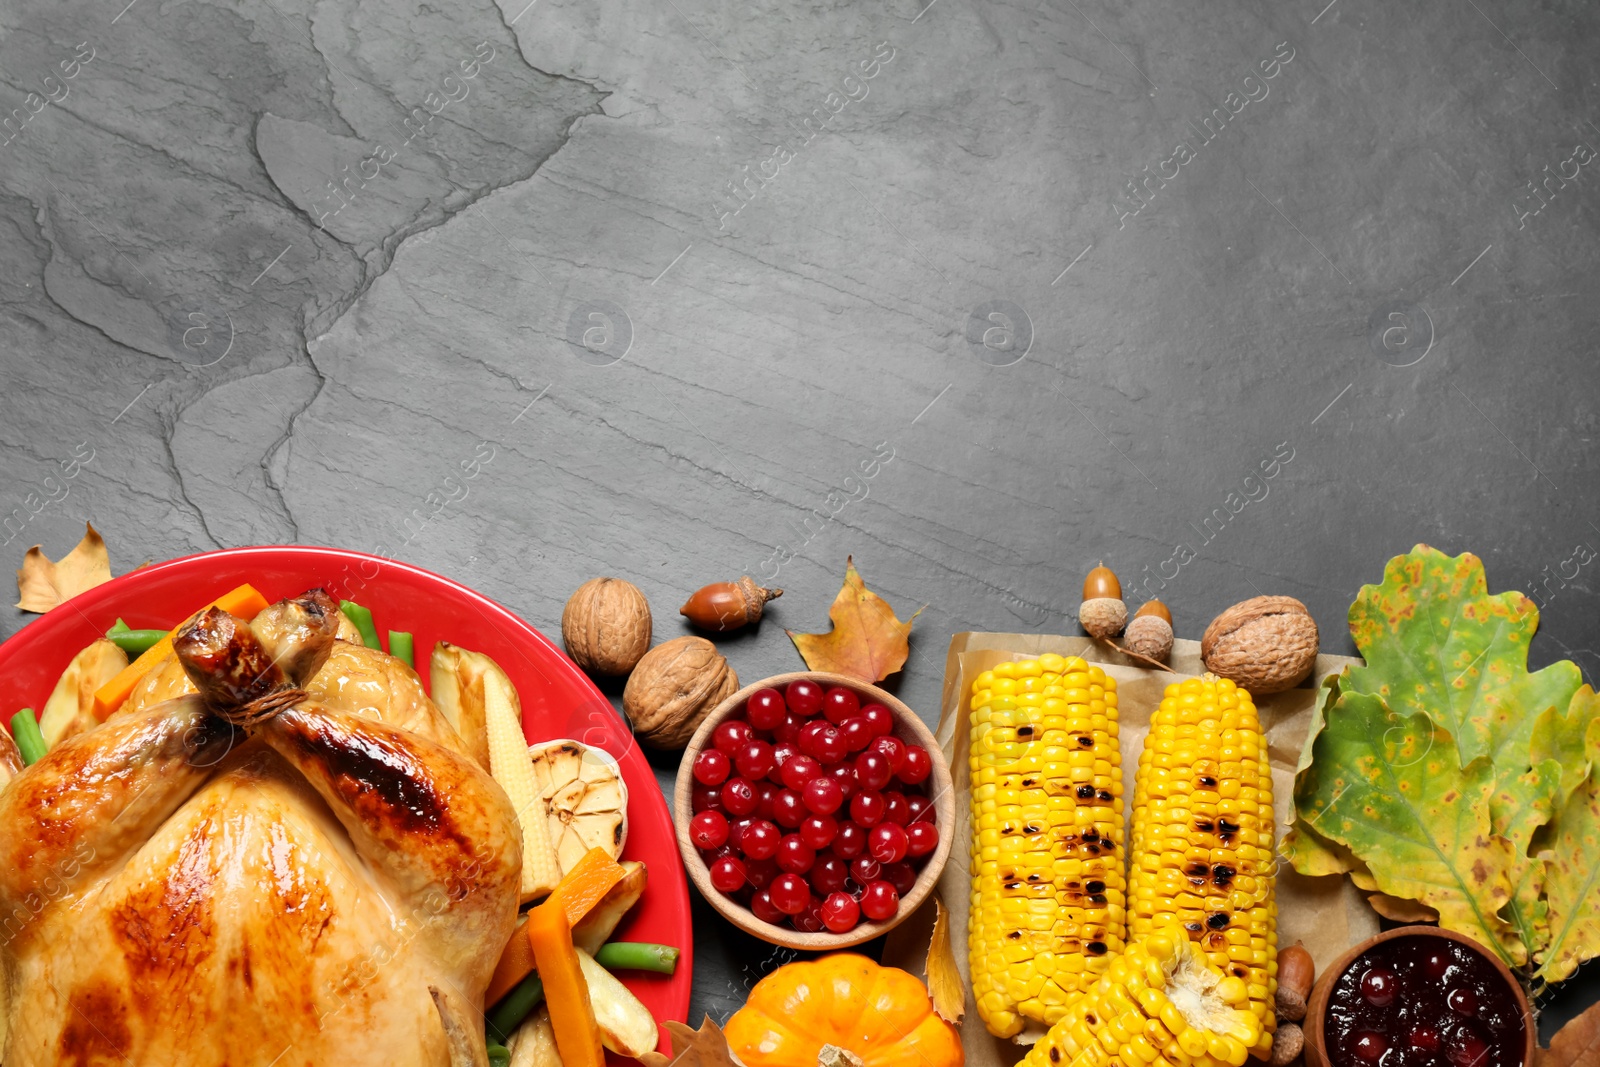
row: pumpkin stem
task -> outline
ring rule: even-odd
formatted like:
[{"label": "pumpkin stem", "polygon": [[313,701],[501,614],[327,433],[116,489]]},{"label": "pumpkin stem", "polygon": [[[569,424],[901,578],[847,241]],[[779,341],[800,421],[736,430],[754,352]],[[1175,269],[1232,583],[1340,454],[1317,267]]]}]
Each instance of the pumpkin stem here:
[{"label": "pumpkin stem", "polygon": [[847,1049],[831,1044],[824,1044],[818,1052],[818,1067],[863,1067],[864,1059]]}]

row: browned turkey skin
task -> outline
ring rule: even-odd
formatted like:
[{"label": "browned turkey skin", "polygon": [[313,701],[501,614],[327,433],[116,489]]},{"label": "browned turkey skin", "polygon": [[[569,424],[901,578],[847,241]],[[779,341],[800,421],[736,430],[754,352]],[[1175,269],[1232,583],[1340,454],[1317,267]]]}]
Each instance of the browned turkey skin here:
[{"label": "browned turkey skin", "polygon": [[482,1032],[483,990],[515,921],[521,856],[515,817],[503,792],[473,760],[419,689],[401,700],[420,732],[378,719],[379,712],[306,696],[334,649],[338,606],[320,590],[272,606],[249,625],[213,608],[175,634],[174,652],[197,693],[126,708],[99,727],[64,741],[0,792],[0,961],[4,971],[5,1067],[94,1064],[180,1067],[352,1065],[436,1067],[487,1063],[482,1042],[458,1037]]}]

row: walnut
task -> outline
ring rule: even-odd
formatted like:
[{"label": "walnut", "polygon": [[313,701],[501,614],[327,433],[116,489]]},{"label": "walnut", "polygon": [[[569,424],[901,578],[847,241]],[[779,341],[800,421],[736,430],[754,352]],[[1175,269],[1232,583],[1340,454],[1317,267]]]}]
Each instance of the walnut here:
[{"label": "walnut", "polygon": [[1310,674],[1318,652],[1318,630],[1305,605],[1293,597],[1261,595],[1232,606],[1216,618],[1206,630],[1201,643],[1201,656],[1208,670],[1221,677],[1230,679],[1256,696],[1280,692],[1296,685]]},{"label": "walnut", "polygon": [[628,581],[600,576],[584,583],[567,602],[562,617],[562,637],[567,652],[579,666],[593,673],[608,675],[623,675],[632,670],[649,649],[652,627],[649,605],[642,592]]},{"label": "walnut", "polygon": [[666,642],[649,651],[637,664],[624,689],[623,704],[637,738],[643,743],[657,749],[682,749],[706,715],[739,689],[738,676],[709,640],[694,636],[683,636]]}]

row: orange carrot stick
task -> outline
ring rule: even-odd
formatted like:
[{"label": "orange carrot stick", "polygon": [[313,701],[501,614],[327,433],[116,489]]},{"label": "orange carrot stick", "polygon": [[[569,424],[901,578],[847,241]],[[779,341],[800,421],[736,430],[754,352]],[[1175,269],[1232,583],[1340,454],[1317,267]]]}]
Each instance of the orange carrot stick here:
[{"label": "orange carrot stick", "polygon": [[[599,847],[589,851],[564,877],[546,899],[545,904],[553,904],[565,914],[569,926],[575,926],[626,874],[626,870]],[[486,993],[485,1005],[493,1005],[537,968],[530,940],[532,926],[518,929],[505,946]]]},{"label": "orange carrot stick", "polygon": [[[97,690],[94,697],[94,715],[102,722],[124,702],[141,678],[173,651],[172,636],[177,627]],[[249,620],[268,606],[268,602],[253,586],[244,584],[220,596],[214,601],[193,613],[185,622],[213,606],[221,608],[242,619]]]},{"label": "orange carrot stick", "polygon": [[543,983],[558,1051],[564,1067],[604,1067],[605,1055],[588,988],[572,939],[570,922],[560,903],[548,900],[530,911],[528,923],[528,937],[536,955],[539,975]]}]

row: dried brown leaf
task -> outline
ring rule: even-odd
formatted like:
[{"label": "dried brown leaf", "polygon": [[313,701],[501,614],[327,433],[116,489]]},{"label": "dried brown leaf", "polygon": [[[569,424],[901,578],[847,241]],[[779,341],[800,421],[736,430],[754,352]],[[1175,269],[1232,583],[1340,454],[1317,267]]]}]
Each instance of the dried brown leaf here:
[{"label": "dried brown leaf", "polygon": [[663,1024],[669,1033],[675,1055],[670,1059],[662,1053],[651,1051],[638,1058],[645,1067],[666,1067],[670,1064],[676,1067],[742,1067],[732,1054],[722,1029],[706,1014],[699,1030],[690,1029],[686,1024],[670,1019]]},{"label": "dried brown leaf", "polygon": [[949,923],[949,912],[941,898],[935,894],[935,918],[925,968],[928,987],[935,1012],[948,1023],[959,1024],[964,1013],[965,1003],[965,985],[960,975],[952,944]]},{"label": "dried brown leaf", "polygon": [[1596,1003],[1570,1021],[1554,1036],[1548,1049],[1540,1049],[1537,1056],[1538,1067],[1600,1067],[1600,1003]]},{"label": "dried brown leaf", "polygon": [[829,612],[834,628],[827,634],[807,634],[786,631],[811,670],[840,673],[874,684],[901,669],[909,654],[908,640],[913,622],[920,609],[904,622],[898,619],[889,604],[866,587],[851,558],[847,556],[847,571],[844,583]]},{"label": "dried brown leaf", "polygon": [[36,613],[44,613],[76,595],[107,581],[112,577],[106,548],[103,540],[91,524],[86,524],[86,533],[77,546],[58,562],[52,562],[36,544],[26,554],[21,568],[16,572],[19,592],[18,609]]}]

